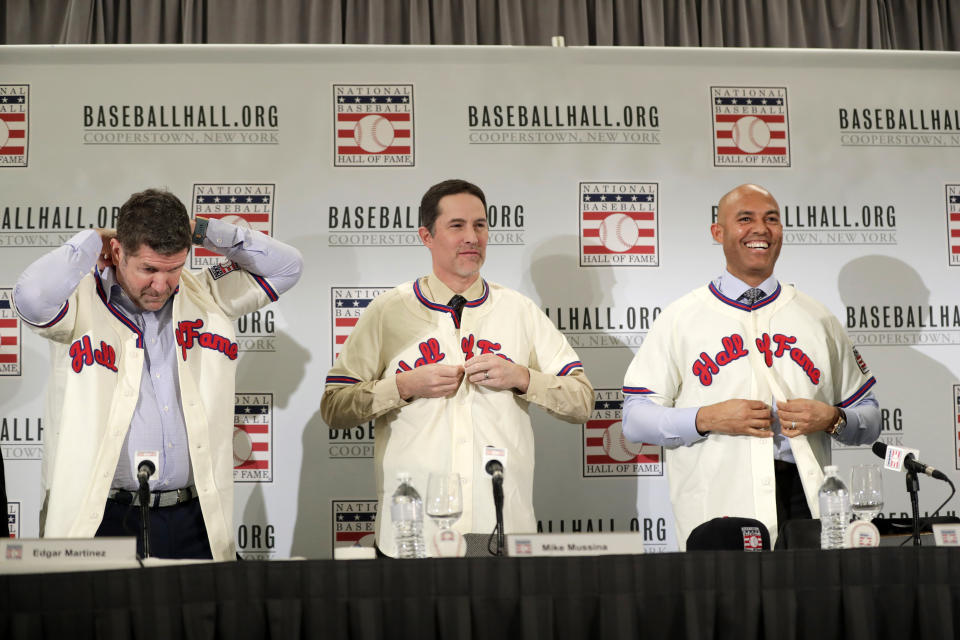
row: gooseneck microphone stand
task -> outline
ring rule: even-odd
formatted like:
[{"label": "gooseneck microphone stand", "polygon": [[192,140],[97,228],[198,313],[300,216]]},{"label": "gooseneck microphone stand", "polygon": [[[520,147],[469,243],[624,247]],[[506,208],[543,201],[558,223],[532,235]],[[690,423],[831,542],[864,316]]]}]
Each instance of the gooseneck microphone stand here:
[{"label": "gooseneck microphone stand", "polygon": [[906,487],[909,494],[912,508],[913,542],[913,546],[921,546],[920,529],[920,522],[918,501],[919,481],[916,471],[912,470],[907,470],[906,475]]}]

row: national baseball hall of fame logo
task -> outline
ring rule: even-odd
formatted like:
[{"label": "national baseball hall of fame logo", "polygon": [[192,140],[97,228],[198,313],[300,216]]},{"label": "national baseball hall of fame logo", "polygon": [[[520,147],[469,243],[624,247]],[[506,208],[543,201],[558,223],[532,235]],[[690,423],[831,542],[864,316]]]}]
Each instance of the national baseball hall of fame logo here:
[{"label": "national baseball hall of fame logo", "polygon": [[663,454],[662,447],[643,443],[634,443],[627,440],[623,433],[622,420],[623,397],[621,389],[594,389],[595,401],[590,418],[583,427],[583,477],[656,476],[663,476]]},{"label": "national baseball hall of fame logo", "polygon": [[273,428],[272,421],[273,393],[236,393],[235,398],[235,427],[233,436],[234,482],[273,482]]},{"label": "national baseball hall of fame logo", "polygon": [[353,330],[362,314],[375,297],[390,289],[389,287],[331,287],[331,339],[331,363],[335,362],[343,345]]},{"label": "national baseball hall of fame logo", "polygon": [[334,125],[335,148],[334,153],[334,167],[358,167],[362,166],[383,167],[414,166],[414,129],[413,84],[408,84],[385,85],[333,85],[333,92],[335,120]]},{"label": "national baseball hall of fame logo", "polygon": [[579,187],[580,248],[580,266],[630,266],[655,267],[659,265],[658,240],[658,184],[638,182],[580,182]]},{"label": "national baseball hall of fame logo", "polygon": [[[275,184],[193,184],[191,217],[203,217],[222,220],[235,225],[273,235],[273,220],[275,193]],[[200,269],[216,265],[224,261],[223,256],[201,247],[192,247],[191,269]]]},{"label": "national baseball hall of fame logo", "polygon": [[787,92],[785,87],[710,87],[714,140],[714,167],[790,167],[790,147]]},{"label": "national baseball hall of fame logo", "polygon": [[13,307],[12,298],[12,288],[0,288],[0,376],[21,376],[21,327],[20,320]]},{"label": "national baseball hall of fame logo", "polygon": [[946,211],[948,235],[948,264],[951,266],[960,266],[960,184],[948,184],[945,186],[946,196]]},{"label": "national baseball hall of fame logo", "polygon": [[332,500],[332,548],[357,546],[362,547],[373,547],[375,538],[375,525],[377,506],[377,500]]},{"label": "national baseball hall of fame logo", "polygon": [[9,538],[20,538],[20,526],[21,522],[20,517],[20,502],[14,502],[8,501],[7,508],[8,534]]},{"label": "national baseball hall of fame logo", "polygon": [[0,168],[7,167],[26,167],[28,163],[29,129],[29,85],[23,84],[0,84]]}]

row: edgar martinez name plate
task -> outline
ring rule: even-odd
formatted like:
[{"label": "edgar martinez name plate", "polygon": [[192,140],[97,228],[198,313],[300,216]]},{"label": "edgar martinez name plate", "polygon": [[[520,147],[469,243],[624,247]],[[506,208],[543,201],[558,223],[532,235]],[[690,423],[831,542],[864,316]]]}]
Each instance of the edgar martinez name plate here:
[{"label": "edgar martinez name plate", "polygon": [[0,573],[39,573],[127,568],[133,568],[139,566],[136,558],[136,539],[132,537],[108,537],[88,539],[0,539]]},{"label": "edgar martinez name plate", "polygon": [[551,556],[581,556],[643,554],[643,535],[635,532],[583,534],[513,534],[507,536],[507,554],[516,557]]}]

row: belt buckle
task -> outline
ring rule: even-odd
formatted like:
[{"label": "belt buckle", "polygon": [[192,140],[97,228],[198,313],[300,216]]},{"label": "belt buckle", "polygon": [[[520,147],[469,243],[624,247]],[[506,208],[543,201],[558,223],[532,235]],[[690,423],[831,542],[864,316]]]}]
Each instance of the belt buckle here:
[{"label": "belt buckle", "polygon": [[177,499],[176,503],[178,504],[189,501],[191,498],[191,491],[187,488],[182,488],[177,490]]}]

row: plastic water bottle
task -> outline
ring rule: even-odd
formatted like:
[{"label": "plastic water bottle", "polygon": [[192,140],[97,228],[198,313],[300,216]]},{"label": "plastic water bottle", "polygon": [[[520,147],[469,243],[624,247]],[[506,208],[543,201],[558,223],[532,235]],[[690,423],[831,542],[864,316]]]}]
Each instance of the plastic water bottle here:
[{"label": "plastic water bottle", "polygon": [[422,499],[411,483],[409,474],[401,472],[397,475],[400,483],[392,497],[391,515],[398,558],[426,558],[425,545],[422,533],[423,525],[423,510]]},{"label": "plastic water bottle", "polygon": [[819,501],[821,528],[821,549],[842,549],[845,545],[845,534],[850,518],[851,512],[849,492],[838,474],[837,466],[829,465],[824,468],[826,476],[819,492]]}]

